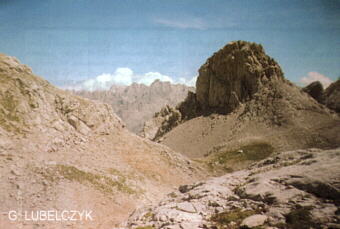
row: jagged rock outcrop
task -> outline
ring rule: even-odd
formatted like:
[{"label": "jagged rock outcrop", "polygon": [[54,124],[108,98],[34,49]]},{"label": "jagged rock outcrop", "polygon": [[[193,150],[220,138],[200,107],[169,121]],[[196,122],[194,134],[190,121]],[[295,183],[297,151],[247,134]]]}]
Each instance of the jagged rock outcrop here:
[{"label": "jagged rock outcrop", "polygon": [[317,101],[320,103],[324,104],[324,90],[322,85],[321,82],[317,81],[313,82],[302,89],[305,92],[315,99]]},{"label": "jagged rock outcrop", "polygon": [[[199,70],[199,74],[196,84],[196,93],[189,92],[184,102],[179,103],[176,108],[181,114],[182,119],[177,122],[182,122],[203,115],[208,115],[212,113],[227,114],[231,112],[242,104],[254,98],[255,93],[267,86],[271,85],[267,82],[284,81],[283,73],[280,67],[273,58],[266,55],[262,46],[258,44],[242,41],[235,41],[228,44],[211,57],[203,64]],[[178,125],[170,126],[165,123],[166,128],[162,126],[162,122],[155,120],[150,120],[147,125],[153,124],[155,130],[158,125],[160,135],[152,139],[157,140],[163,135]],[[144,132],[143,136],[153,136]],[[165,129],[167,132],[160,131]]]},{"label": "jagged rock outcrop", "polygon": [[146,122],[145,122],[141,136],[149,139],[153,140],[157,139],[176,126],[180,123],[182,119],[181,114],[176,108],[171,107],[167,105],[167,106],[163,107],[160,112],[155,113],[154,117],[150,120]]},{"label": "jagged rock outcrop", "polygon": [[[196,84],[196,93],[189,92],[184,102],[178,104],[176,108],[181,114],[182,120],[179,120],[178,123],[203,115],[207,115],[212,113],[227,114],[231,112],[241,104],[254,98],[255,93],[266,85],[268,85],[268,81],[284,81],[283,73],[280,67],[273,58],[266,55],[262,46],[257,44],[243,41],[235,41],[228,44],[223,48],[217,52],[204,63],[199,70],[199,74]],[[144,132],[143,136],[150,136],[155,137],[149,139],[158,140],[163,135],[177,125],[170,126],[165,122],[160,122],[159,118],[155,118],[147,123],[147,126],[153,125],[153,132],[160,132],[157,137],[151,134],[144,133],[151,128],[144,128]],[[165,124],[164,128],[161,123]],[[154,130],[158,128],[159,131]]]},{"label": "jagged rock outcrop", "polygon": [[176,107],[166,106],[161,109],[161,111],[154,114],[153,118],[145,122],[141,135],[142,136],[151,140],[155,141],[159,141],[162,136],[174,128],[178,125],[187,120],[194,118],[200,114],[200,109],[197,102],[195,93],[190,91],[189,91],[187,96],[183,102],[179,103]]},{"label": "jagged rock outcrop", "polygon": [[156,205],[146,206],[135,211],[130,217],[129,221],[125,224],[125,228],[165,228],[170,229],[189,228],[209,228],[213,229],[228,228],[273,228],[284,229],[339,228],[340,224],[339,210],[340,186],[340,149],[324,151],[317,149],[307,149],[274,154],[268,158],[252,165],[247,169],[204,181],[182,186]]},{"label": "jagged rock outcrop", "polygon": [[340,113],[340,80],[337,80],[337,81],[333,83],[328,87],[326,89],[324,94],[325,100],[325,105],[329,108],[336,111],[336,112]]},{"label": "jagged rock outcrop", "polygon": [[168,105],[173,107],[185,99],[188,91],[194,91],[194,88],[179,84],[173,84],[169,82],[163,82],[159,80],[155,80],[150,86],[134,83],[129,86],[121,86],[113,85],[109,91],[96,91],[92,92],[88,91],[74,91],[73,93],[87,98],[96,100],[110,104],[115,112],[126,124],[128,129],[133,132],[138,134],[142,131],[144,123],[152,118],[156,112],[160,111],[162,107]]},{"label": "jagged rock outcrop", "polygon": [[[112,228],[126,218],[136,206],[159,199],[174,186],[198,179],[204,174],[198,165],[165,146],[149,141],[129,132],[119,118],[114,114],[111,106],[80,97],[56,88],[43,79],[33,74],[30,68],[21,64],[15,58],[0,54],[0,213],[0,228],[12,229],[21,228],[26,229],[39,227],[44,228]],[[8,211],[13,210],[35,212],[42,210],[54,210],[60,213],[64,210],[77,210],[81,211],[86,209],[92,212],[93,221],[28,221],[20,220],[13,222],[8,218]]]},{"label": "jagged rock outcrop", "polygon": [[235,109],[240,104],[252,99],[261,86],[262,82],[274,80],[283,81],[283,73],[280,67],[273,58],[266,55],[262,46],[258,44],[240,41],[230,43],[210,57],[207,61],[199,70],[199,75],[196,84],[196,90],[197,100],[205,113],[210,113],[215,112],[223,114],[229,113]]}]

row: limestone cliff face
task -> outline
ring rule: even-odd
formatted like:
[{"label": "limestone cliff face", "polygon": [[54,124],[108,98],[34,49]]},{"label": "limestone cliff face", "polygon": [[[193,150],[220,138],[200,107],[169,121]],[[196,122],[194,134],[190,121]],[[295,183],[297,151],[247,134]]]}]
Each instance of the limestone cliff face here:
[{"label": "limestone cliff face", "polygon": [[259,89],[263,81],[274,80],[283,80],[283,74],[281,69],[274,59],[266,55],[262,46],[257,44],[243,41],[236,41],[230,43],[210,57],[207,61],[199,70],[199,74],[196,85],[196,90],[197,100],[202,108],[203,112],[216,112],[224,114],[228,113],[235,109],[239,104],[252,99],[254,95]]}]

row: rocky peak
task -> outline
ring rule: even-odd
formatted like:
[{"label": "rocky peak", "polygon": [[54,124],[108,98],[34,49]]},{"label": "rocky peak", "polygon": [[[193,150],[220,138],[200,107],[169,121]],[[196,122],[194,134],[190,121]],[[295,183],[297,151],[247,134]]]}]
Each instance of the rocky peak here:
[{"label": "rocky peak", "polygon": [[320,103],[323,103],[323,96],[324,90],[322,85],[321,82],[317,81],[311,83],[310,84],[303,88],[303,91],[310,95],[312,97],[317,101]]},{"label": "rocky peak", "polygon": [[244,41],[236,41],[228,44],[212,56],[207,61],[199,70],[199,74],[196,85],[197,100],[204,112],[216,112],[224,114],[228,113],[235,109],[239,104],[253,98],[253,96],[258,90],[260,86],[269,80],[283,80],[284,78],[282,70],[275,60],[267,55],[261,45]]},{"label": "rocky peak", "polygon": [[333,83],[326,89],[324,94],[325,98],[325,105],[329,108],[336,111],[336,112],[340,113],[340,80],[337,80],[337,81]]},{"label": "rocky peak", "polygon": [[[148,123],[148,127],[152,124],[153,128],[146,128],[144,130],[152,130],[151,134],[145,133],[144,136],[152,136],[151,140],[159,141],[181,152],[203,156],[216,145],[223,145],[225,140],[219,139],[221,135],[228,136],[224,129],[215,126],[224,126],[230,130],[230,139],[236,139],[235,135],[237,132],[242,140],[249,136],[264,136],[271,132],[281,129],[286,131],[290,128],[290,133],[280,140],[273,140],[273,144],[282,147],[287,143],[278,144],[283,138],[286,143],[293,132],[300,136],[307,136],[314,133],[310,130],[319,125],[320,127],[336,125],[338,118],[324,106],[290,82],[285,79],[279,64],[265,53],[261,45],[243,41],[236,41],[228,44],[210,57],[200,69],[196,87],[196,93],[189,93],[185,101],[176,106],[176,110],[181,114],[172,116],[180,119],[169,122],[167,116],[155,116],[154,121]],[[301,140],[296,141],[297,147],[315,147],[316,142],[323,143],[317,147],[324,147],[330,144],[336,147],[338,139],[328,136],[329,129],[315,137],[326,136],[318,141]],[[332,86],[327,90],[331,96],[328,104],[337,104],[336,87]],[[201,137],[212,143],[199,145],[203,141],[198,141],[190,146],[186,141],[192,142]],[[212,128],[197,128],[201,125],[206,125]],[[296,138],[291,138],[290,145]],[[278,131],[277,136],[283,133]],[[230,128],[235,128],[232,132]],[[263,138],[267,141],[267,136]]]}]

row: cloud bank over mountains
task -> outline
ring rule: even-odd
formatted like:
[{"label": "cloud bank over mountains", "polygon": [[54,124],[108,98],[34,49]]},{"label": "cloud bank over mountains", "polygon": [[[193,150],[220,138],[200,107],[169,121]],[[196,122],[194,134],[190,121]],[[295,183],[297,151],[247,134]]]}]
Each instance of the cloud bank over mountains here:
[{"label": "cloud bank over mountains", "polygon": [[[86,80],[70,83],[66,85],[61,86],[63,89],[80,91],[81,90],[89,91],[104,90],[109,90],[113,85],[128,86],[134,83],[144,84],[150,86],[155,80],[159,80],[165,82],[169,82],[173,84],[183,84],[189,86],[195,87],[197,78],[197,76],[190,79],[187,79],[182,77],[178,78],[172,77],[162,74],[158,72],[149,72],[142,74],[138,74],[134,73],[132,69],[126,67],[122,67],[117,69],[112,73],[103,73],[93,78],[90,78]],[[316,72],[308,72],[306,76],[301,77],[298,84],[305,86],[315,81],[320,81],[324,88],[327,88],[333,81],[332,79],[320,73]]]},{"label": "cloud bank over mountains", "polygon": [[307,74],[308,75],[301,78],[300,83],[301,83],[305,86],[313,82],[318,81],[322,84],[324,88],[328,87],[333,81],[333,80],[326,76],[317,72],[310,72]]},{"label": "cloud bank over mountains", "polygon": [[63,89],[74,90],[78,91],[81,90],[91,91],[102,90],[106,90],[110,89],[112,85],[128,86],[135,82],[136,83],[144,84],[149,86],[157,79],[164,82],[168,82],[176,84],[184,84],[190,86],[195,86],[197,76],[192,78],[193,79],[188,80],[182,77],[177,79],[166,75],[164,75],[158,72],[149,72],[142,74],[136,74],[129,68],[117,68],[114,73],[103,73],[93,78],[67,85],[62,86]]}]

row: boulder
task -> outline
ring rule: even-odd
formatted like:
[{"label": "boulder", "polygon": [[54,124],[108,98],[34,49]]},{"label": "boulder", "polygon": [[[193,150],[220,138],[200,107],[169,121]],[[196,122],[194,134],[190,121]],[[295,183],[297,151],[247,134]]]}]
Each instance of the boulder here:
[{"label": "boulder", "polygon": [[265,215],[257,214],[250,216],[246,218],[242,221],[241,226],[247,227],[248,228],[252,228],[263,225],[267,220],[269,218]]}]

